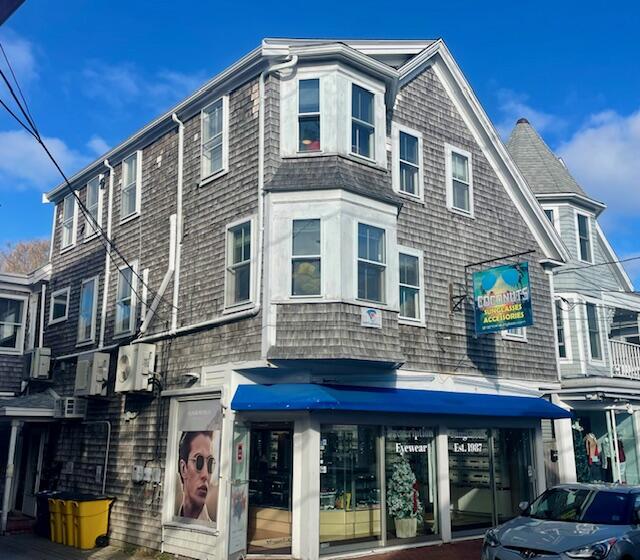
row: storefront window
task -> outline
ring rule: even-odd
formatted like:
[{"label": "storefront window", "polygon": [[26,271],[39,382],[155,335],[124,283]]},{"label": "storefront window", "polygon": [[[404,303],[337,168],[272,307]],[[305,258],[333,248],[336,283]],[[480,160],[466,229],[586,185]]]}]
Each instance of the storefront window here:
[{"label": "storefront window", "polygon": [[385,448],[386,510],[387,542],[398,539],[397,545],[407,543],[408,539],[425,540],[438,534],[436,499],[436,468],[433,430],[424,428],[395,427],[386,429]]},{"label": "storefront window", "polygon": [[616,429],[618,440],[618,454],[620,458],[620,469],[621,481],[628,484],[635,485],[640,484],[640,473],[636,443],[636,432],[634,426],[634,419],[633,415],[626,412],[619,412],[615,414],[616,422]]},{"label": "storefront window", "polygon": [[378,449],[380,432],[378,427],[349,425],[324,425],[321,429],[320,472],[320,540],[321,550],[343,545],[354,545],[379,541],[381,537],[381,498],[379,474],[380,462]]}]

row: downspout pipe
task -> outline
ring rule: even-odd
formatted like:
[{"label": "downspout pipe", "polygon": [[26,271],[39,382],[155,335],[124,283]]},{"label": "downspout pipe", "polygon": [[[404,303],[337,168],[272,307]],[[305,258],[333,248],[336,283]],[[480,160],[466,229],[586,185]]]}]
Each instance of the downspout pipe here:
[{"label": "downspout pipe", "polygon": [[184,123],[180,121],[176,113],[172,113],[172,119],[178,126],[178,147],[176,208],[176,218],[175,251],[173,268],[174,272],[171,325],[171,332],[175,332],[177,328],[178,320],[179,287],[182,243],[183,235],[183,185],[184,151]]},{"label": "downspout pipe", "polygon": [[39,336],[38,339],[38,347],[43,347],[44,343],[44,337],[45,319],[44,319],[46,308],[45,304],[46,296],[46,285],[44,282],[41,287],[40,306]]},{"label": "downspout pipe", "polygon": [[99,341],[98,349],[101,350],[104,348],[104,342],[106,323],[106,316],[110,278],[110,267],[111,261],[109,253],[110,249],[112,221],[113,197],[115,175],[114,168],[110,164],[108,159],[104,159],[104,165],[109,171],[109,185],[107,211],[107,225],[106,230],[107,246],[105,249],[105,270],[103,294],[101,312],[101,317]]}]

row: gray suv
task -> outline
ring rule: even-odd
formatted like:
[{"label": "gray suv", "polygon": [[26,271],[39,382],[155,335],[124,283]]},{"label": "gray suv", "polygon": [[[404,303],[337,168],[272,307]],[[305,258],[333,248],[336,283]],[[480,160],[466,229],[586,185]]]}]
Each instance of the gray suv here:
[{"label": "gray suv", "polygon": [[483,543],[482,560],[640,560],[640,487],[606,484],[585,484],[578,483],[557,486],[546,491],[531,504],[520,504],[522,515],[500,526],[487,531]]}]

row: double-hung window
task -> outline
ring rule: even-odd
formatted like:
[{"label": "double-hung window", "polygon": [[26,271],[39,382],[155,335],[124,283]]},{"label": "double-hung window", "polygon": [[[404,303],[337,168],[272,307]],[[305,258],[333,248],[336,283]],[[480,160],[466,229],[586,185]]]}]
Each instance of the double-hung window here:
[{"label": "double-hung window", "polygon": [[227,234],[227,258],[226,281],[226,298],[227,306],[237,305],[250,302],[251,298],[252,239],[252,225],[251,220],[229,228]]},{"label": "double-hung window", "polygon": [[64,199],[62,206],[62,241],[61,248],[64,249],[72,246],[75,244],[76,228],[76,221],[75,217],[76,209],[76,200],[74,194],[69,194]]},{"label": "double-hung window", "polygon": [[565,359],[568,357],[567,350],[567,345],[565,323],[564,311],[560,300],[555,300],[555,306],[556,322],[557,336],[558,354],[561,359]]},{"label": "double-hung window", "polygon": [[577,214],[578,244],[579,242],[579,256],[581,261],[588,262],[592,262],[592,252],[590,231],[589,227],[590,223],[589,217],[583,214]]},{"label": "double-hung window", "polygon": [[88,182],[86,188],[86,206],[87,214],[85,226],[85,238],[88,238],[97,233],[101,225],[101,210],[100,206],[101,198],[100,194],[101,182],[101,177],[96,177]]},{"label": "double-hung window", "polygon": [[512,340],[514,341],[527,342],[526,327],[516,327],[501,331],[503,338],[507,340]]},{"label": "double-hung window", "polygon": [[136,303],[135,294],[136,278],[134,271],[136,265],[132,264],[133,268],[126,267],[119,270],[116,300],[115,333],[117,335],[129,334],[133,332],[135,321],[135,309]]},{"label": "double-hung window", "polygon": [[81,287],[79,311],[78,332],[78,343],[92,342],[95,339],[98,289],[98,278],[94,277],[83,281]]},{"label": "double-hung window", "polygon": [[419,185],[418,181],[419,175],[419,154],[418,150],[419,144],[419,140],[416,136],[400,131],[399,136],[399,187],[401,191],[413,195],[419,195]]},{"label": "double-hung window", "polygon": [[587,321],[589,344],[591,359],[599,361],[603,359],[602,353],[601,334],[598,311],[596,305],[592,303],[585,303]]},{"label": "double-hung window", "polygon": [[421,320],[422,316],[420,292],[420,279],[421,275],[420,268],[420,260],[418,256],[400,252],[399,255],[399,300],[400,310],[399,317],[402,319]]},{"label": "double-hung window", "polygon": [[7,296],[0,296],[0,353],[21,353],[24,339],[26,302],[26,298]]},{"label": "double-hung window", "polygon": [[358,257],[357,261],[358,273],[358,298],[363,300],[384,303],[385,299],[385,281],[386,263],[385,230],[369,225],[358,223]]},{"label": "double-hung window", "polygon": [[50,307],[49,324],[53,324],[67,320],[68,315],[70,288],[68,287],[53,292],[50,301]]},{"label": "double-hung window", "polygon": [[201,174],[203,179],[222,171],[225,167],[225,98],[220,98],[202,110],[202,136],[201,155],[202,167]]},{"label": "double-hung window", "polygon": [[293,296],[314,296],[321,295],[321,219],[304,219],[302,220],[293,220],[292,227],[292,262],[291,266],[292,282],[291,292]]},{"label": "double-hung window", "polygon": [[298,149],[301,153],[321,150],[320,135],[320,79],[307,79],[299,81],[298,96],[298,132],[299,144]]},{"label": "double-hung window", "polygon": [[447,204],[450,209],[469,215],[473,216],[473,190],[471,160],[471,154],[463,150],[447,146],[445,152],[446,152],[447,184]]},{"label": "double-hung window", "polygon": [[121,219],[125,219],[140,212],[141,166],[141,152],[139,151],[124,159],[122,164]]},{"label": "double-hung window", "polygon": [[371,159],[375,158],[375,123],[374,94],[371,92],[355,84],[352,84],[352,115],[351,132],[352,142],[351,151],[355,154]]}]

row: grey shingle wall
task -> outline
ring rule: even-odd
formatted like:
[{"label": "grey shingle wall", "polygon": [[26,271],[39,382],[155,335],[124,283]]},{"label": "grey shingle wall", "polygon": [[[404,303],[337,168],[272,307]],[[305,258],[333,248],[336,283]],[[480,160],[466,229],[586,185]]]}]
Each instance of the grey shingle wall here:
[{"label": "grey shingle wall", "polygon": [[22,375],[23,356],[17,355],[18,356],[0,354],[0,392],[16,392],[20,390]]}]

